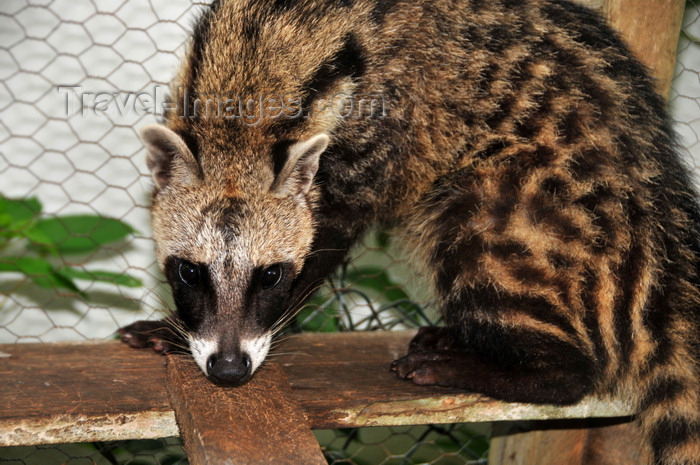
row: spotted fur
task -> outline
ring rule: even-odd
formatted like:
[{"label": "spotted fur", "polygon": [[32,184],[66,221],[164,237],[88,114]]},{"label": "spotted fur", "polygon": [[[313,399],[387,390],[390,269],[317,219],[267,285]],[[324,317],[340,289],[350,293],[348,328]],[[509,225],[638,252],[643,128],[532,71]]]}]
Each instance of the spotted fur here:
[{"label": "spotted fur", "polygon": [[[268,352],[270,334],[344,258],[348,250],[374,223],[392,227],[426,270],[444,313],[447,329],[422,329],[405,357],[392,364],[398,375],[417,383],[457,386],[509,401],[567,404],[591,394],[621,398],[638,408],[640,421],[652,442],[655,465],[693,465],[700,458],[699,291],[700,215],[688,174],[677,155],[663,100],[653,92],[649,76],[614,33],[593,12],[564,0],[440,0],[428,2],[367,0],[216,1],[201,16],[171,94],[172,111],[161,126],[143,132],[156,185],[152,211],[158,257],[171,283],[196,356],[206,373],[212,356],[201,347],[217,347],[219,359],[239,359],[245,351]],[[206,96],[271,96],[292,98],[286,114],[256,118],[263,101],[222,114],[196,99]],[[343,104],[380,94],[383,111],[343,117]],[[271,291],[260,284],[261,275],[280,263],[283,278]],[[196,289],[182,284],[182,261],[198,266]],[[327,100],[337,105],[330,111],[314,111]]]}]

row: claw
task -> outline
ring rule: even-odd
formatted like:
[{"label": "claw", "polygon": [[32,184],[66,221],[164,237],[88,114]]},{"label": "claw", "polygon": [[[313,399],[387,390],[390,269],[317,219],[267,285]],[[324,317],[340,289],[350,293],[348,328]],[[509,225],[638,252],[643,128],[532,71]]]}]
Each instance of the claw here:
[{"label": "claw", "polygon": [[182,347],[187,343],[179,338],[176,331],[172,328],[172,323],[166,320],[160,321],[139,321],[125,327],[121,328],[117,331],[122,341],[133,348],[152,348],[155,352],[163,354],[171,352],[177,346]]}]

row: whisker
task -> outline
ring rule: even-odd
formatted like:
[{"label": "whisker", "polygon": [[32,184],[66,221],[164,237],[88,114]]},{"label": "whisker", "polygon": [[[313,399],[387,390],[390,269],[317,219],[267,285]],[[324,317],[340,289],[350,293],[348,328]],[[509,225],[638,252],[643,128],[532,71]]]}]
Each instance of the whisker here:
[{"label": "whisker", "polygon": [[167,353],[169,354],[179,355],[188,356],[192,354],[188,351],[174,350],[170,351]]},{"label": "whisker", "polygon": [[328,252],[344,252],[347,250],[343,248],[326,248],[324,249],[320,249],[314,250],[310,252],[306,255],[307,258],[321,253]]},{"label": "whisker", "polygon": [[272,326],[271,331],[273,335],[277,333],[301,311],[307,306],[300,306],[296,308],[300,302],[302,302],[319,289],[324,283],[320,283],[315,285],[310,285],[309,288],[305,289],[297,300],[291,304],[288,308]]},{"label": "whisker", "polygon": [[270,347],[270,351],[272,351],[279,347],[286,341],[292,337],[297,335],[293,334],[288,334],[286,335],[277,337],[277,335],[271,342]]},{"label": "whisker", "polygon": [[270,353],[269,352],[268,357],[274,357],[288,355],[298,355],[303,356],[312,357],[312,354],[301,352],[281,352],[279,353]]}]

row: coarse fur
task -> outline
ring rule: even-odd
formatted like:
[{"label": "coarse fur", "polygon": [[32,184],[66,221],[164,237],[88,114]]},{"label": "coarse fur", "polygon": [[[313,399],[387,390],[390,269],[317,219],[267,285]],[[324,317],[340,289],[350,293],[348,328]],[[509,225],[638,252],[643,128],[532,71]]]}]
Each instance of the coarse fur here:
[{"label": "coarse fur", "polygon": [[[590,394],[622,398],[637,407],[657,465],[692,465],[700,458],[700,275],[700,215],[688,173],[679,160],[662,99],[654,93],[648,74],[597,15],[566,0],[437,0],[432,2],[365,0],[217,0],[202,14],[170,96],[173,108],[162,125],[143,130],[156,187],[151,212],[158,259],[173,289],[179,318],[196,361],[213,380],[226,385],[246,382],[265,357],[273,334],[372,225],[380,223],[400,235],[429,276],[448,326],[420,330],[404,357],[391,366],[398,376],[417,383],[455,386],[509,401],[568,404]],[[149,342],[139,331],[153,329],[158,350],[167,350],[166,333],[173,323],[140,323],[122,330],[124,339],[138,347]],[[361,105],[368,96],[381,96],[381,109]],[[359,114],[343,113],[353,103]]]}]

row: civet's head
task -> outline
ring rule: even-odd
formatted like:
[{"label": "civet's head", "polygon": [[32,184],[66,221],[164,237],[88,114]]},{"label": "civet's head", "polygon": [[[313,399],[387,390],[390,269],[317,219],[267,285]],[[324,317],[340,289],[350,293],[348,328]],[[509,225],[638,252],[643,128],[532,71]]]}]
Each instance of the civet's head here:
[{"label": "civet's head", "polygon": [[319,164],[319,157],[329,144],[329,137],[322,133],[300,141],[291,141],[275,145],[272,153],[229,153],[237,149],[199,138],[196,157],[181,136],[164,126],[152,125],[142,129],[142,137],[148,149],[147,162],[155,183],[152,211],[153,231],[158,261],[172,288],[178,315],[186,330],[194,359],[207,376],[220,385],[238,385],[247,382],[266,357],[274,332],[286,317],[287,297],[294,280],[301,270],[313,239],[312,203],[314,194],[313,179]]}]

